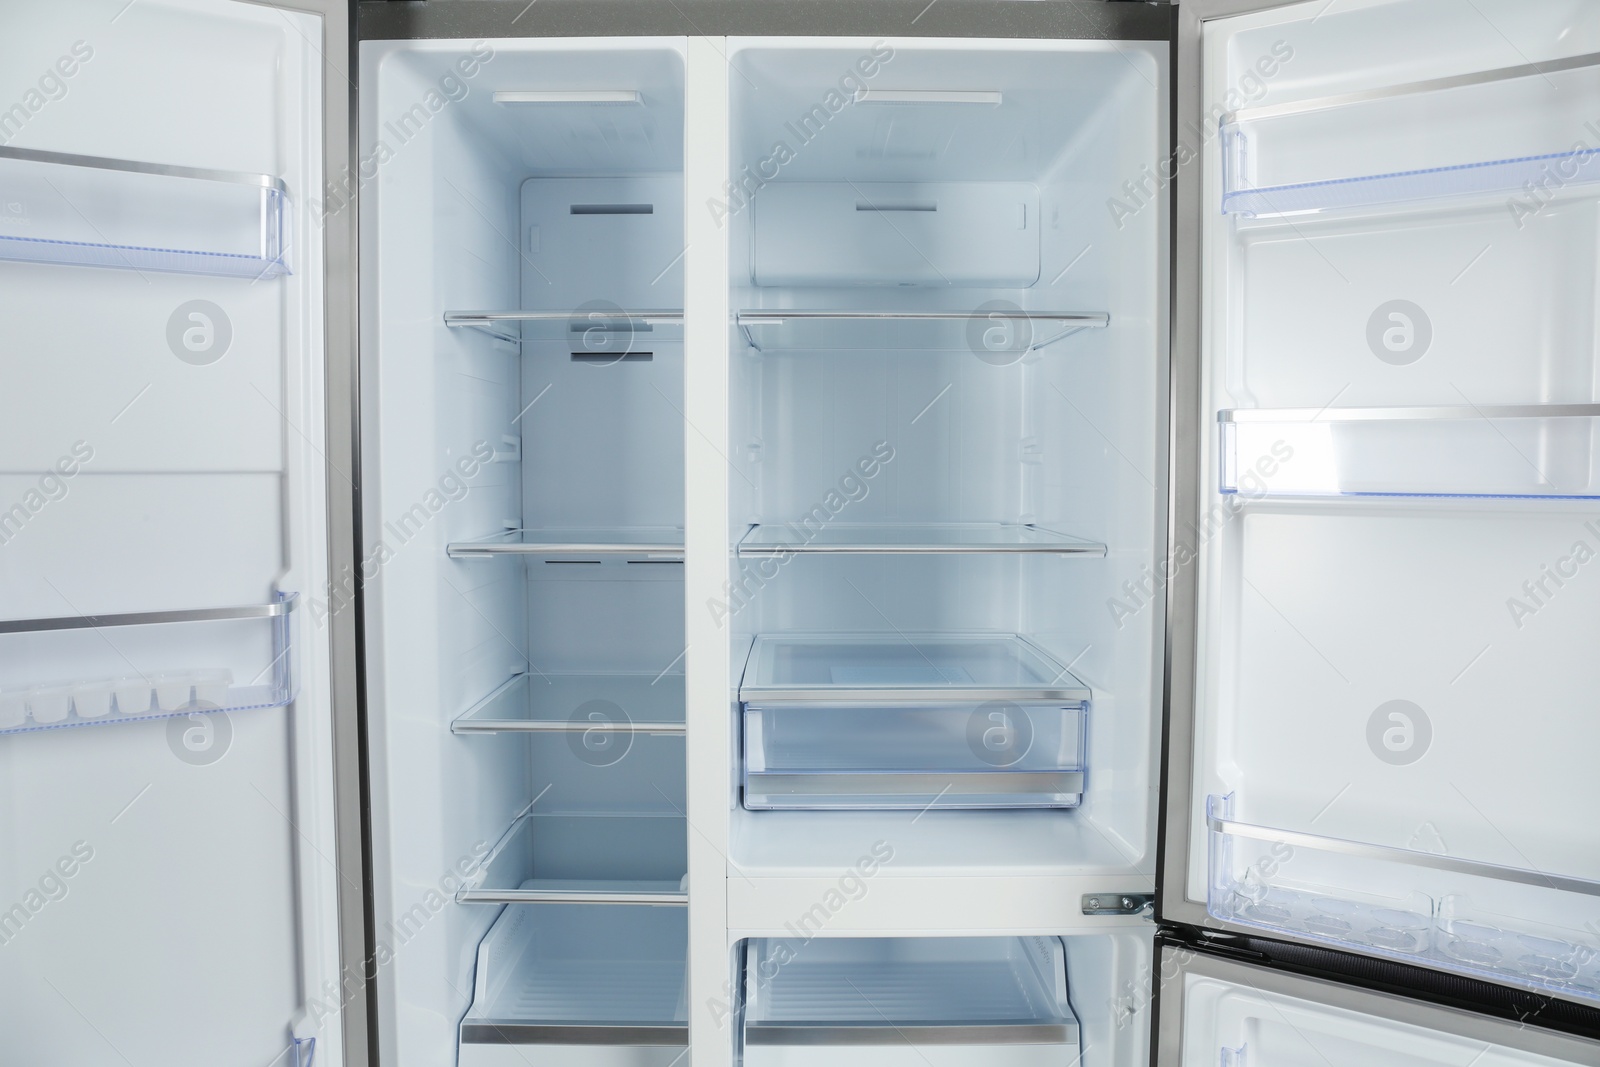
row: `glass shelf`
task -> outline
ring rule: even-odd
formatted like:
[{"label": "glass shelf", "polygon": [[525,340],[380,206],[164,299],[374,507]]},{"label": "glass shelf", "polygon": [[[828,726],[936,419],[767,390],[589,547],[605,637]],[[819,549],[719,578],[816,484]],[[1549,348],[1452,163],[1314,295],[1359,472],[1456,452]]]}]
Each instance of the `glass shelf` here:
[{"label": "glass shelf", "polygon": [[[1242,110],[1222,117],[1223,213],[1250,217],[1267,217],[1379,206],[1452,197],[1511,196],[1531,214],[1542,209],[1545,196],[1600,181],[1600,150],[1573,140],[1572,132],[1585,129],[1600,82],[1600,55],[1587,55],[1392,86],[1380,89]],[[1530,187],[1541,191],[1537,200],[1525,192]]]},{"label": "glass shelf", "polygon": [[736,548],[740,557],[782,557],[799,553],[828,554],[934,554],[1013,553],[1071,555],[1104,557],[1107,546],[1035,525],[967,523],[910,523],[856,524],[833,523],[813,529],[800,522],[781,526],[764,524],[753,526]]},{"label": "glass shelf", "polygon": [[443,314],[446,327],[472,329],[508,343],[543,342],[568,346],[575,354],[621,360],[629,353],[649,349],[651,340],[682,341],[683,312],[673,310],[632,310],[599,303],[584,308],[561,310],[448,311]]},{"label": "glass shelf", "polygon": [[290,273],[287,257],[287,190],[277,177],[0,146],[0,184],[5,201],[0,212],[0,259],[9,260],[262,279]]},{"label": "glass shelf", "polygon": [[453,734],[496,733],[586,733],[604,731],[652,735],[683,735],[685,731],[685,695],[683,674],[592,674],[576,675],[546,674],[518,674],[451,723]]},{"label": "glass shelf", "polygon": [[512,907],[504,909],[478,947],[472,1004],[460,1023],[460,1067],[504,1067],[504,1046],[550,1046],[547,1053],[516,1053],[511,1060],[555,1063],[573,1055],[572,1046],[588,1046],[588,1053],[604,1055],[600,1046],[618,1046],[616,1060],[584,1057],[584,1063],[625,1063],[633,1067],[667,1067],[685,1058],[688,1044],[686,998],[687,914],[657,908],[605,909],[568,905],[536,908]]},{"label": "glass shelf", "polygon": [[907,1052],[904,1063],[957,1062],[946,1053],[920,1051],[927,1046],[965,1046],[958,1062],[1002,1066],[1076,1062],[1079,1051],[1079,1027],[1068,994],[1064,945],[1055,937],[981,937],[973,938],[815,938],[797,952],[784,940],[757,938],[747,942],[744,970],[746,1065],[768,1067],[815,1062],[903,1062],[893,1057]]},{"label": "glass shelf", "polygon": [[230,608],[0,621],[0,735],[171,718],[198,714],[284,707],[294,699],[292,622],[298,594],[283,594],[273,603]]},{"label": "glass shelf", "polygon": [[526,529],[510,531],[479,540],[448,543],[447,554],[454,559],[484,559],[505,556],[520,556],[535,560],[598,561],[603,558],[656,562],[681,562],[684,554],[684,533],[681,528],[661,527],[633,527],[601,529]]},{"label": "glass shelf", "polygon": [[[1208,797],[1209,873],[1208,911],[1218,919],[1364,953],[1600,1003],[1600,956],[1572,934],[1600,920],[1600,882],[1474,861],[1453,856],[1324,837],[1244,823],[1233,818],[1234,797]],[[1559,925],[1528,919],[1532,913],[1559,916]]]},{"label": "glass shelf", "polygon": [[751,646],[739,695],[745,703],[895,704],[1003,701],[1088,703],[1091,692],[1066,669],[1025,639],[1012,634],[791,634],[758,636]]},{"label": "glass shelf", "polygon": [[529,811],[518,817],[489,853],[475,878],[456,892],[455,901],[468,904],[561,903],[686,907],[687,829],[683,815],[644,813],[538,813]]},{"label": "glass shelf", "polygon": [[775,309],[739,311],[736,321],[750,347],[758,352],[857,351],[966,351],[998,363],[1009,363],[1087,329],[1106,328],[1110,322],[1108,313],[1035,312],[1009,309],[965,312],[921,312]]},{"label": "glass shelf", "polygon": [[1600,404],[1533,404],[1519,406],[1493,406],[1226,410],[1220,412],[1220,491],[1255,496],[1332,496],[1336,495],[1600,498],[1595,451]]},{"label": "glass shelf", "polygon": [[830,810],[1071,808],[1082,802],[1087,706],[1081,703],[1025,704],[990,700],[983,703],[947,703],[929,707],[868,705],[745,704],[743,718],[744,774],[743,805],[749,810]]}]

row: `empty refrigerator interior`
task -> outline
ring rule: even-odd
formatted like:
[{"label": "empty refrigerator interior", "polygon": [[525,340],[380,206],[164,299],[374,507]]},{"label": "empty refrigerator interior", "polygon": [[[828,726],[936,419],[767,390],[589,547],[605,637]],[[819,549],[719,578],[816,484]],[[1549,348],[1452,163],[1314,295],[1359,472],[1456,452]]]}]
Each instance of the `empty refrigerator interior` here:
[{"label": "empty refrigerator interior", "polygon": [[730,870],[751,877],[837,869],[893,831],[896,873],[1150,872],[1154,851],[1153,775],[1161,604],[1153,576],[1164,505],[1163,211],[1156,205],[1121,216],[1106,201],[1161,152],[1162,62],[1155,46],[1085,42],[731,39],[732,175],[721,210],[731,239],[730,541],[735,547],[722,613],[733,636],[740,768],[734,787]]},{"label": "empty refrigerator interior", "polygon": [[[378,90],[366,97],[368,135],[395,140],[364,203],[364,236],[376,267],[366,275],[379,500],[367,519],[391,544],[369,590],[381,636],[373,719],[377,862],[379,940],[400,943],[384,993],[385,1042],[401,1064],[522,1062],[523,1056],[564,1055],[586,1063],[667,1064],[684,1053],[685,887],[683,629],[683,48],[678,40],[367,43],[362,59]],[[449,103],[418,121],[410,106],[443,86]]]}]

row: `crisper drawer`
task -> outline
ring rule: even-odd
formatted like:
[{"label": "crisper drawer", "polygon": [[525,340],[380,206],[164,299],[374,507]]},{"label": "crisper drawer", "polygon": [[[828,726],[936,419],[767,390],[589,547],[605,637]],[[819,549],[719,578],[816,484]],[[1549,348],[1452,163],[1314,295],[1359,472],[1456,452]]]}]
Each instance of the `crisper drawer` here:
[{"label": "crisper drawer", "polygon": [[821,809],[1074,807],[1080,802],[1083,789],[1086,705],[1082,702],[1034,704],[993,702],[909,705],[790,703],[744,705],[744,804],[751,809]]},{"label": "crisper drawer", "polygon": [[684,910],[543,904],[506,906],[478,948],[472,1004],[460,1024],[459,1067],[525,1067],[529,1064],[560,1064],[564,1067],[671,1067],[685,1062],[687,1051],[686,995],[687,919]]},{"label": "crisper drawer", "polygon": [[820,938],[799,944],[781,939],[755,939],[746,944],[744,984],[746,1012],[743,1063],[748,1067],[1067,1067],[1079,1061],[1079,1027],[1069,1002],[1064,947],[1058,937],[1025,938]]}]

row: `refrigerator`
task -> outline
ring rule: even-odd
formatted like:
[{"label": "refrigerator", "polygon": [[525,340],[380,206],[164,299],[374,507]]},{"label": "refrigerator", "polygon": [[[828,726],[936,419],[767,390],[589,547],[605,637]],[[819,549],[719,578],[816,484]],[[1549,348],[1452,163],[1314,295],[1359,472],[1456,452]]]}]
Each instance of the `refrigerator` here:
[{"label": "refrigerator", "polygon": [[1600,268],[1600,9],[1582,0],[1033,0],[394,0],[4,0],[0,46],[0,970],[1,1062],[386,1067],[1172,1067],[1349,1064],[1551,1067],[1600,1063],[1600,792],[1592,773],[1600,531],[1594,312]]}]

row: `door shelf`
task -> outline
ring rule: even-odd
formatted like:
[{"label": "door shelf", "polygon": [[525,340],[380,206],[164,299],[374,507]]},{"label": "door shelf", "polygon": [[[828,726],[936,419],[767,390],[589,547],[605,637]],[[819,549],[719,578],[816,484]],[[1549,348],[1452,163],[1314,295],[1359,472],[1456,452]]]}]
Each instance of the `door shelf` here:
[{"label": "door shelf", "polygon": [[589,1046],[582,1062],[632,1067],[667,1067],[684,1059],[688,1045],[686,999],[687,917],[683,912],[649,908],[613,909],[568,905],[536,908],[508,906],[497,919],[478,948],[472,1003],[459,1028],[461,1067],[498,1067],[509,1061],[497,1053],[495,1046],[550,1046],[545,1052],[520,1051],[514,1062],[562,1062],[562,1047]]},{"label": "door shelf", "polygon": [[682,528],[660,527],[633,527],[602,529],[520,529],[478,540],[448,543],[446,552],[453,559],[487,559],[506,556],[518,556],[533,560],[551,560],[569,562],[598,561],[604,558],[646,562],[681,562],[684,555],[684,534]]},{"label": "door shelf", "polygon": [[[283,594],[273,603],[229,608],[0,621],[0,663],[0,735],[287,706],[294,698],[292,622],[299,595]],[[77,674],[77,680],[40,683],[40,677],[64,678]]]},{"label": "door shelf", "polygon": [[1585,111],[1600,85],[1599,53],[1334,96],[1247,109],[1222,117],[1223,212],[1251,218],[1365,208],[1449,198],[1511,196],[1531,214],[1543,208],[1543,196],[1600,182],[1600,150],[1572,142],[1571,130],[1582,130],[1591,116]]},{"label": "door shelf", "polygon": [[212,275],[259,279],[287,274],[287,189],[280,179],[270,176],[0,146],[0,188],[5,189],[5,210],[0,213],[0,260]]},{"label": "door shelf", "polygon": [[923,707],[872,705],[745,704],[743,719],[743,805],[750,810],[836,810],[1030,808],[1071,808],[1082,802],[1087,706],[1082,703],[1025,705],[1001,701]]},{"label": "door shelf", "polygon": [[793,554],[1040,554],[1104,557],[1107,546],[1035,525],[988,523],[929,523],[829,524],[814,528],[799,522],[783,526],[763,524],[752,526],[736,548],[740,557],[786,557]]},{"label": "door shelf", "polygon": [[679,907],[687,905],[687,826],[680,814],[608,813],[538,813],[530,811],[519,816],[492,849],[474,878],[454,894],[458,904],[561,903]]},{"label": "door shelf", "polygon": [[1107,328],[1109,314],[1089,312],[1037,312],[1008,308],[1001,310],[982,308],[969,312],[850,310],[753,309],[737,312],[736,321],[749,347],[759,352],[866,351],[936,351],[969,352],[998,364],[1010,363],[1084,330]]},{"label": "door shelf", "polygon": [[1558,499],[1600,499],[1596,444],[1600,439],[1600,403],[1318,409],[1240,409],[1219,411],[1220,491],[1257,497],[1352,496],[1524,497]]},{"label": "door shelf", "polygon": [[740,700],[754,704],[795,703],[811,705],[932,705],[994,701],[1087,704],[1091,694],[1068,670],[1024,637],[1002,633],[882,634],[797,633],[758,636],[752,644],[740,689]]},{"label": "door shelf", "polygon": [[744,1062],[751,1067],[867,1062],[901,1065],[956,1062],[944,1048],[962,1046],[960,1061],[1008,1067],[1040,1067],[1076,1062],[1079,1052],[1079,1026],[1069,1000],[1064,945],[1056,937],[990,938],[815,938],[796,949],[786,940],[752,939],[746,946],[743,982],[745,998]]},{"label": "door shelf", "polygon": [[682,341],[683,311],[656,309],[649,310],[625,309],[608,304],[597,304],[592,306],[561,310],[450,311],[444,312],[444,323],[449,328],[472,329],[507,343],[546,342],[568,346],[578,353],[623,358],[625,353],[646,348],[651,340]]},{"label": "door shelf", "polygon": [[517,674],[451,723],[452,732],[458,735],[488,733],[538,733],[587,734],[599,731],[647,735],[685,735],[684,675],[680,674],[599,674],[595,675]]},{"label": "door shelf", "polygon": [[[1600,955],[1573,937],[1573,932],[1600,920],[1600,882],[1429,853],[1251,825],[1232,819],[1233,796],[1208,797],[1209,875],[1208,912],[1217,919],[1358,952],[1600,1003]],[[1532,911],[1561,916],[1559,927],[1524,918]]]}]

